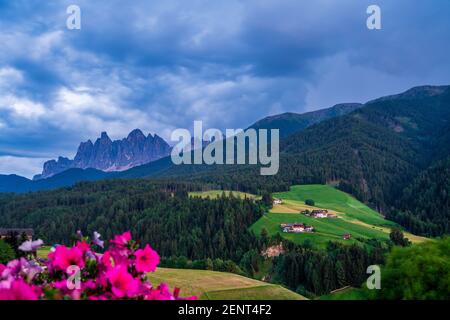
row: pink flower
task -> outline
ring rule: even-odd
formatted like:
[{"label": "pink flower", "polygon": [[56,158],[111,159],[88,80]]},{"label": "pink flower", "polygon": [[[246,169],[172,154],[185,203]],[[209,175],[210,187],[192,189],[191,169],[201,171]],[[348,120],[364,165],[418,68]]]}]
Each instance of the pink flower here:
[{"label": "pink flower", "polygon": [[148,244],[144,249],[140,249],[135,252],[136,260],[135,264],[137,272],[154,272],[156,268],[160,261],[160,258],[156,251],[154,251]]},{"label": "pink flower", "polygon": [[2,276],[5,277],[10,277],[14,278],[21,277],[26,277],[30,280],[38,273],[42,272],[42,268],[33,261],[29,261],[22,257],[23,258],[13,260],[9,262],[4,270],[3,269]]},{"label": "pink flower", "polygon": [[83,253],[80,249],[76,247],[70,248],[70,249],[64,246],[58,246],[52,254],[51,252],[51,259],[53,263],[53,267],[58,268],[64,271],[71,265],[75,265],[83,269],[85,263],[83,259]]},{"label": "pink flower", "polygon": [[109,242],[109,243],[118,247],[126,247],[129,241],[131,241],[131,233],[128,231],[120,235],[115,236],[115,238]]},{"label": "pink flower", "polygon": [[117,235],[114,239],[110,241],[111,246],[110,251],[109,249],[111,255],[113,258],[115,265],[122,264],[129,264],[128,258],[132,252],[130,248],[129,249],[128,244],[131,240],[131,234],[128,230],[128,232],[126,232],[121,235]]},{"label": "pink flower", "polygon": [[101,257],[100,260],[101,264],[108,269],[112,268],[113,266],[113,262],[112,257],[110,251],[106,251]]},{"label": "pink flower", "polygon": [[[128,298],[154,300],[179,300],[179,288],[170,293],[168,285],[162,284],[156,288],[142,274],[155,270],[160,261],[159,255],[148,245],[138,251],[132,241],[130,231],[123,234],[116,236],[111,243],[111,247],[103,254],[99,254],[93,251],[87,240],[78,240],[74,247],[58,246],[48,255],[48,261],[45,262],[41,259],[30,259],[22,258],[10,261],[7,265],[0,264],[0,300],[59,299],[86,299],[99,300]],[[82,269],[89,260],[90,267],[82,272],[83,280],[78,287],[72,288],[69,276],[76,270],[71,271],[67,268],[74,265]],[[25,243],[22,249],[33,248],[33,243]],[[61,270],[67,274],[63,275],[54,270]],[[194,299],[197,297],[190,297],[185,299]],[[98,233],[95,237],[99,240]]]},{"label": "pink flower", "polygon": [[33,286],[28,285],[26,282],[21,279],[17,279],[12,282],[10,289],[0,289],[0,300],[38,300],[41,293],[40,289]]},{"label": "pink flower", "polygon": [[127,271],[127,267],[123,265],[119,265],[107,272],[106,277],[111,285],[112,287],[112,293],[118,298],[129,297],[133,297],[138,293],[140,284],[138,280],[134,279],[131,274]]},{"label": "pink flower", "polygon": [[81,251],[83,255],[86,254],[89,250],[90,252],[90,245],[85,241],[77,241],[76,248],[77,248]]},{"label": "pink flower", "polygon": [[90,296],[89,295],[88,300],[99,301],[104,301],[108,300],[108,297],[104,295],[99,295],[101,296]]},{"label": "pink flower", "polygon": [[175,300],[175,297],[173,297],[169,290],[169,288],[167,284],[162,283],[156,288],[152,289],[150,293],[145,296],[145,300]]}]

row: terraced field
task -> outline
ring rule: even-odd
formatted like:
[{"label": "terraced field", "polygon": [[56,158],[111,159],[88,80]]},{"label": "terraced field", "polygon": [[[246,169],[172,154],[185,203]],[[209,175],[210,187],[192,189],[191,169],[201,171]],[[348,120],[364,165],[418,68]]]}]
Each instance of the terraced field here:
[{"label": "terraced field", "polygon": [[234,274],[204,270],[171,269],[165,268],[158,268],[155,273],[150,273],[148,277],[154,285],[164,282],[168,284],[171,288],[178,287],[182,289],[181,296],[195,295],[204,300],[305,300],[306,298],[278,285],[274,285]]}]

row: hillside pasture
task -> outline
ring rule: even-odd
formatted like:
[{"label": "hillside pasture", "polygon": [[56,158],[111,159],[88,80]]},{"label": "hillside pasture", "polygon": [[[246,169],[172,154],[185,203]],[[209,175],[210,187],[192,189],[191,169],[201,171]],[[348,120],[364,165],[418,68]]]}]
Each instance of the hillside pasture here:
[{"label": "hillside pasture", "polygon": [[252,194],[243,192],[226,190],[211,190],[209,191],[189,192],[189,196],[192,197],[210,198],[211,199],[219,198],[224,194],[228,197],[231,193],[234,197],[242,199],[253,199],[257,200],[261,198],[262,197]]},{"label": "hillside pasture", "polygon": [[[387,220],[377,212],[360,202],[352,196],[327,185],[301,185],[291,187],[289,192],[274,193],[272,197],[284,200],[281,204],[274,205],[272,209],[254,224],[250,228],[259,235],[264,227],[272,235],[280,232],[284,238],[300,244],[309,239],[315,246],[324,246],[329,241],[336,241],[346,243],[356,243],[362,240],[375,239],[388,240],[391,227],[396,226],[394,222]],[[280,227],[281,223],[303,223],[314,227],[315,233],[283,233]],[[307,209],[311,211],[315,209],[326,209],[337,218],[318,218],[308,217],[299,213]],[[426,241],[427,238],[416,236],[406,232],[405,236],[414,243]],[[309,206],[304,203],[306,199],[313,199],[316,206]],[[342,236],[347,233],[351,234],[351,239],[345,241]]]},{"label": "hillside pasture", "polygon": [[274,299],[291,300],[304,300],[306,298],[278,285],[270,284],[238,275],[229,273],[204,270],[174,269],[164,268],[158,268],[155,272],[148,275],[151,282],[156,285],[162,282],[166,283],[172,288],[178,287],[182,289],[181,294],[183,296],[195,295],[204,300],[270,300]]}]

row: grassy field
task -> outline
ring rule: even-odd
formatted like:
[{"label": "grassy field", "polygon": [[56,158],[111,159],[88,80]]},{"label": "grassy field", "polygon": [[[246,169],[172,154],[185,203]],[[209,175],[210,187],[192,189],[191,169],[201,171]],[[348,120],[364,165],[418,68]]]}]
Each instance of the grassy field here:
[{"label": "grassy field", "polygon": [[38,248],[37,255],[39,258],[46,259],[48,257],[48,253],[49,253],[51,249],[52,248],[48,246],[44,246],[39,249]]},{"label": "grassy field", "polygon": [[[282,204],[274,205],[273,209],[256,222],[251,228],[258,235],[264,227],[271,234],[275,234],[280,231],[280,223],[304,223],[312,226],[316,229],[314,233],[304,233],[300,234],[282,233],[283,237],[297,243],[303,243],[307,239],[317,246],[324,246],[329,240],[350,243],[354,243],[359,242],[359,239],[370,239],[374,238],[386,240],[389,239],[390,227],[395,226],[395,223],[385,219],[378,213],[349,195],[330,186],[322,185],[303,185],[299,186],[293,186],[289,192],[276,193],[272,196],[283,200]],[[299,214],[299,212],[308,209],[310,210],[319,208],[326,209],[338,216],[337,218],[316,219]],[[413,242],[424,242],[426,238],[416,236],[405,232],[405,236]],[[315,201],[315,207],[305,205],[304,202],[307,198]],[[342,235],[346,233],[350,233],[352,237],[350,240],[343,240]]]},{"label": "grassy field", "polygon": [[277,198],[299,202],[303,204],[306,199],[313,199],[317,207],[329,209],[339,212],[345,213],[347,218],[361,221],[371,225],[388,226],[396,225],[393,222],[386,220],[378,213],[348,194],[330,186],[326,185],[298,185],[296,186],[292,186],[289,192],[275,193],[273,196]]},{"label": "grassy field", "polygon": [[319,300],[367,300],[371,297],[369,295],[370,293],[366,290],[364,290],[360,288],[354,288],[350,287],[343,290],[340,290],[320,297]]},{"label": "grassy field", "polygon": [[178,287],[182,289],[181,293],[183,296],[190,295],[195,295],[204,300],[242,300],[246,299],[253,300],[270,300],[274,299],[287,300],[304,300],[304,297],[278,285],[270,284],[241,276],[235,274],[202,270],[171,269],[165,268],[158,268],[156,272],[149,274],[150,281],[155,285],[165,281],[171,288]]},{"label": "grassy field", "polygon": [[[206,198],[208,197],[212,199],[217,198],[222,196],[222,195],[224,191],[226,196],[229,196],[230,192],[229,190],[209,190],[211,191],[191,192],[190,191],[189,196],[193,197],[197,197]],[[262,197],[248,193],[236,191],[231,191],[234,197],[240,198],[242,199],[246,198],[253,199],[259,199]]]},{"label": "grassy field", "polygon": [[[182,289],[182,296],[196,295],[203,300],[281,300],[304,300],[304,297],[281,286],[267,283],[230,273],[218,272],[203,270],[171,269],[165,268],[158,268],[155,273],[150,273],[148,277],[153,284],[156,285],[162,282],[167,283],[172,289],[178,287]],[[38,257],[45,259],[50,251],[50,247],[43,247],[38,250]]]}]

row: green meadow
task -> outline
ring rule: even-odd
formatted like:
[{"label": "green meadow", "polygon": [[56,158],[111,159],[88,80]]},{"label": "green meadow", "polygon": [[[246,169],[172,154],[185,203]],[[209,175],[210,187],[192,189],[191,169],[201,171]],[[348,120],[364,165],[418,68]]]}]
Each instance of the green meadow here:
[{"label": "green meadow", "polygon": [[209,198],[213,199],[221,197],[225,192],[225,196],[229,196],[231,192],[234,197],[244,199],[246,198],[251,199],[260,199],[260,196],[257,196],[253,194],[242,192],[237,191],[221,190],[209,190],[211,191],[190,192],[189,191],[189,196],[194,197]]},{"label": "green meadow", "polygon": [[281,286],[267,283],[230,273],[201,270],[158,268],[155,273],[150,273],[148,276],[153,285],[157,285],[162,282],[166,283],[172,288],[178,287],[182,288],[181,295],[186,296],[195,295],[202,300],[300,300],[305,300],[306,298]]},{"label": "green meadow", "polygon": [[321,296],[318,300],[369,300],[370,298],[370,292],[361,288],[357,288],[349,287],[341,290],[337,290],[329,294]]},{"label": "green meadow", "polygon": [[[282,204],[277,205],[254,224],[250,228],[259,235],[264,227],[272,235],[279,233],[285,238],[300,244],[308,240],[316,246],[325,246],[328,241],[336,241],[346,243],[356,243],[362,240],[372,239],[389,240],[390,227],[397,225],[395,223],[385,219],[382,215],[367,206],[348,194],[326,185],[299,185],[291,187],[289,192],[274,193],[272,197],[284,200]],[[280,224],[285,223],[297,223],[309,224],[315,228],[315,233],[281,233]],[[299,214],[306,209],[327,209],[338,216],[337,218],[328,218],[318,219]],[[427,239],[406,233],[405,236],[414,242],[421,242]],[[314,207],[304,205],[305,199],[312,199],[315,203]],[[351,234],[351,239],[343,241],[343,235],[347,233]]]},{"label": "green meadow", "polygon": [[388,226],[394,226],[396,223],[384,219],[379,213],[362,203],[352,196],[331,186],[325,185],[297,185],[291,187],[289,192],[276,193],[272,194],[275,198],[279,198],[287,200],[293,200],[303,203],[307,199],[314,199],[316,208],[317,207],[334,210],[338,212],[345,213],[346,217],[361,221],[371,225]]}]

